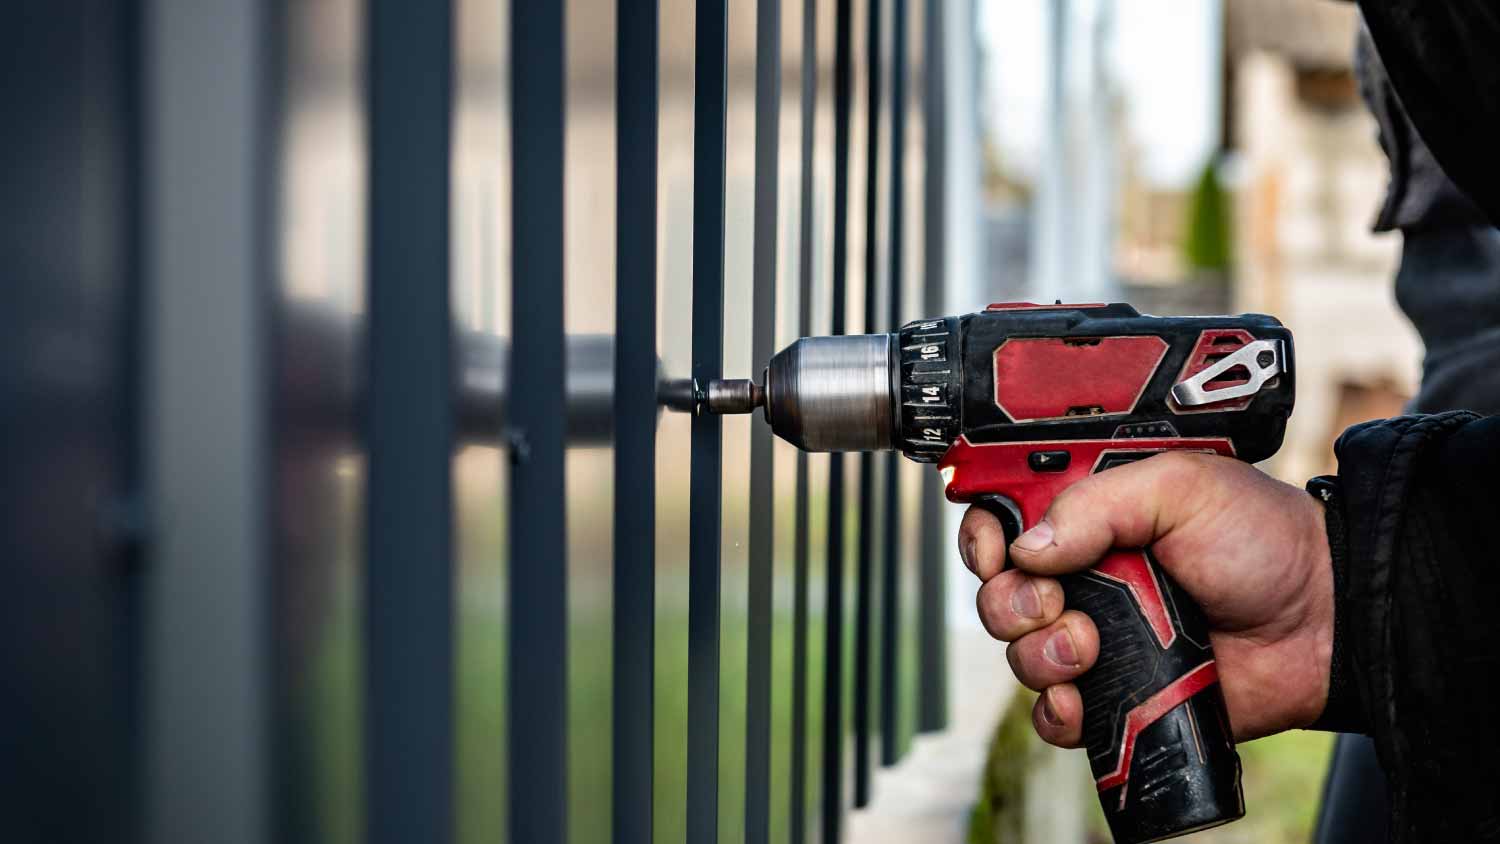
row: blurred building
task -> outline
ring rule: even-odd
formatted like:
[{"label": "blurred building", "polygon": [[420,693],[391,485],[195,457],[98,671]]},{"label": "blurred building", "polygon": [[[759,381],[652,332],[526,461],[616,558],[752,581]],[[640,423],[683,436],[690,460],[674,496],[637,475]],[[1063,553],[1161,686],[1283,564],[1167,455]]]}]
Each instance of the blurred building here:
[{"label": "blurred building", "polygon": [[[1155,314],[1263,311],[1280,317],[1296,334],[1297,404],[1282,452],[1264,468],[1293,484],[1333,469],[1331,442],[1348,424],[1397,414],[1416,386],[1422,349],[1414,331],[1396,307],[1392,284],[1400,249],[1399,235],[1375,235],[1370,230],[1387,182],[1387,164],[1351,71],[1358,12],[1354,4],[1311,0],[1201,0],[1180,5],[1211,24],[1208,32],[1174,32],[1165,19],[1180,7],[1114,0],[1114,41],[1093,48],[1113,57],[1108,80],[1083,94],[1105,100],[1110,121],[1112,271],[1119,297]],[[991,11],[991,38],[982,45],[986,88],[1000,91],[985,110],[983,234],[987,263],[983,282],[992,296],[1026,298],[1045,210],[1037,197],[1057,175],[1044,161],[1067,156],[1033,125],[1055,116],[1044,85],[1057,62],[1039,20],[1069,4],[1019,3],[1022,13]],[[1242,747],[1247,820],[1191,836],[1202,843],[1308,841],[1329,744],[1324,736],[1288,733]],[[1101,825],[1085,830],[1030,823],[1037,792],[1046,794],[1048,819],[1092,811],[1093,796],[1066,788],[1070,755],[1034,745],[1020,753],[997,740],[991,751],[982,802],[1026,815],[1019,837],[1001,834],[996,840],[1066,841],[1105,840]],[[1222,262],[1207,261],[1193,238],[1222,227]],[[1012,734],[1029,732],[1027,706],[1016,706]],[[1215,96],[1199,97],[1201,77],[1211,79]],[[1164,176],[1162,158],[1177,159],[1176,176]],[[1207,143],[1182,144],[1179,136],[1212,137]],[[1074,7],[1096,7],[1104,0],[1074,0]],[[991,792],[994,782],[1009,782],[1013,791]],[[997,699],[991,718],[1001,719],[1004,704]],[[1043,163],[1027,164],[1029,149]]]},{"label": "blurred building", "polygon": [[1351,422],[1399,413],[1401,402],[1413,392],[1419,375],[1421,347],[1414,330],[1395,307],[1392,282],[1401,246],[1398,235],[1376,235],[1369,231],[1386,186],[1387,164],[1376,142],[1376,124],[1361,101],[1351,67],[1358,12],[1353,5],[1301,0],[1231,0],[1226,22],[1227,112],[1236,198],[1234,308],[1275,314],[1293,328],[1297,341],[1297,407],[1285,447],[1274,463],[1276,473],[1294,482],[1332,468],[1331,440]]}]

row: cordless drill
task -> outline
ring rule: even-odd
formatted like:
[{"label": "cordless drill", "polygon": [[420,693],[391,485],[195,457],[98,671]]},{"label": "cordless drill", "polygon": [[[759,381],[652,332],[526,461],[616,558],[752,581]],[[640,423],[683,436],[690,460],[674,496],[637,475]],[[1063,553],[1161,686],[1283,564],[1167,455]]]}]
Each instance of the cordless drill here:
[{"label": "cordless drill", "polygon": [[[937,463],[950,501],[979,504],[999,517],[1009,540],[1038,522],[1057,493],[1088,475],[1167,451],[1209,452],[1252,462],[1269,458],[1280,446],[1294,396],[1291,332],[1270,316],[1168,318],[1141,315],[1128,304],[1041,305],[993,304],[980,313],[915,321],[890,334],[809,337],[796,341],[772,358],[760,383],[725,379],[691,387],[696,412],[747,413],[759,407],[776,435],[809,452],[898,450],[917,462]],[[1160,840],[1236,820],[1244,814],[1240,769],[1203,614],[1190,597],[1158,566],[1149,549],[1115,549],[1091,569],[1061,578],[1067,607],[1089,614],[1099,630],[1099,660],[1077,682],[1084,706],[1083,736],[1105,815],[1118,844]]]}]

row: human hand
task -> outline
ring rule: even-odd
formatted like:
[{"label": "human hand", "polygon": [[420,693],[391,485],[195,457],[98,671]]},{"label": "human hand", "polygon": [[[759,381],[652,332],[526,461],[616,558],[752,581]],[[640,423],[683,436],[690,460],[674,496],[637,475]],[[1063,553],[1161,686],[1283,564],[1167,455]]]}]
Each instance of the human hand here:
[{"label": "human hand", "polygon": [[1151,547],[1156,560],[1201,606],[1208,621],[1221,685],[1237,742],[1312,724],[1326,704],[1333,642],[1333,580],[1322,505],[1302,490],[1275,480],[1241,461],[1203,454],[1167,453],[1091,476],[1067,489],[1055,499],[1042,520],[1010,545],[1008,557],[999,520],[979,507],[970,507],[961,524],[958,543],[966,565],[983,581],[977,600],[980,619],[994,638],[1009,642],[1007,658],[1020,683],[1041,693],[1033,712],[1033,725],[1042,739],[1065,748],[1081,744],[1082,701],[1072,681],[1091,667],[1099,654],[1098,632],[1087,615],[1063,608],[1063,590],[1054,576],[1090,567],[1112,548]]}]

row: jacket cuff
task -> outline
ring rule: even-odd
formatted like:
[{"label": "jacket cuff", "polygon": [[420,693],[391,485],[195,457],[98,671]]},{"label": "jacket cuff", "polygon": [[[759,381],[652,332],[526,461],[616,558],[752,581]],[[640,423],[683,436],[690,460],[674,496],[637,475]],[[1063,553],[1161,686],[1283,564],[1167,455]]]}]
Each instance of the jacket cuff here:
[{"label": "jacket cuff", "polygon": [[[1396,690],[1398,676],[1393,583],[1399,568],[1409,568],[1402,545],[1408,500],[1425,452],[1434,443],[1442,442],[1455,430],[1479,418],[1472,413],[1450,412],[1424,416],[1408,416],[1362,423],[1345,431],[1334,445],[1339,467],[1336,510],[1343,527],[1344,585],[1337,590],[1337,610],[1344,618],[1340,649],[1345,666],[1343,682],[1355,690],[1365,719],[1362,729],[1373,738],[1383,767],[1388,771],[1404,770],[1411,757],[1398,725]],[[1393,800],[1399,803],[1405,798],[1393,791]]]},{"label": "jacket cuff", "polygon": [[1333,577],[1334,631],[1327,700],[1322,713],[1307,729],[1336,732],[1368,733],[1368,722],[1354,678],[1353,651],[1348,634],[1350,610],[1348,603],[1348,583],[1349,573],[1347,532],[1337,478],[1333,476],[1322,476],[1311,479],[1306,486],[1307,491],[1323,504]]}]

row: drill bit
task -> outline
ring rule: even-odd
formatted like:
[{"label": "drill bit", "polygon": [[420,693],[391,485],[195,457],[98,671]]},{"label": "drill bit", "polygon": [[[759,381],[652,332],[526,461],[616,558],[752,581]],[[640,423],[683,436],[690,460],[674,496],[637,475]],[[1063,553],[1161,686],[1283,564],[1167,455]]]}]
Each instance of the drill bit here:
[{"label": "drill bit", "polygon": [[702,384],[690,379],[674,379],[661,383],[658,393],[660,402],[670,409],[700,415],[705,413],[726,414],[749,414],[765,404],[765,394],[763,388],[749,379],[714,379]]},{"label": "drill bit", "polygon": [[705,391],[706,399],[703,406],[706,411],[719,414],[747,414],[753,412],[764,404],[765,394],[761,386],[748,379],[716,379],[709,382]]}]

